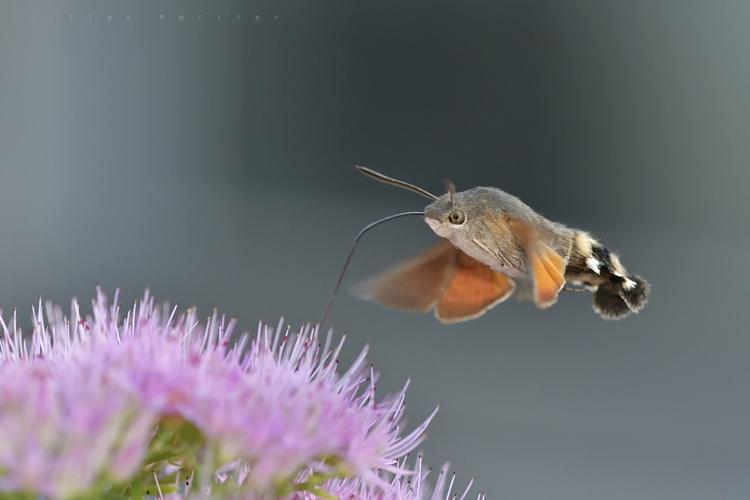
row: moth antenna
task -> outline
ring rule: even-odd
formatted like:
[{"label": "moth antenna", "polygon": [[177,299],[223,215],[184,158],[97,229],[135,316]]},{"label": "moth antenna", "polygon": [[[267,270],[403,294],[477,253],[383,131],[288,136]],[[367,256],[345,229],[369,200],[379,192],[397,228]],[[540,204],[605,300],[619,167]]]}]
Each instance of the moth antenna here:
[{"label": "moth antenna", "polygon": [[354,166],[363,174],[380,182],[391,185],[411,191],[421,195],[429,199],[435,200],[439,197],[422,188],[408,182],[390,177],[364,166],[358,165]]},{"label": "moth antenna", "polygon": [[383,223],[399,218],[407,216],[424,216],[424,212],[404,212],[384,217],[369,224],[362,229],[355,237],[353,243],[340,273],[338,279],[322,316],[318,325],[320,329],[324,323],[333,305],[336,296],[341,286],[344,277],[353,256],[355,250],[361,238],[371,229]]},{"label": "moth antenna", "polygon": [[454,183],[449,179],[445,179],[444,182],[444,186],[445,184],[446,191],[449,195],[449,199],[451,204],[453,204],[454,200],[454,195],[456,191],[456,188]]}]

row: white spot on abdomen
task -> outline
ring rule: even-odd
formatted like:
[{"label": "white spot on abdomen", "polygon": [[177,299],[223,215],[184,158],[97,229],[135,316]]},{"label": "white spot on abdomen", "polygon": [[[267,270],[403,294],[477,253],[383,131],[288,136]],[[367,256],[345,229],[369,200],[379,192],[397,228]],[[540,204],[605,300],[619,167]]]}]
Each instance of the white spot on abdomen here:
[{"label": "white spot on abdomen", "polygon": [[596,259],[597,258],[591,257],[586,258],[586,263],[587,267],[591,269],[594,273],[599,274],[600,274],[600,272],[601,262]]}]

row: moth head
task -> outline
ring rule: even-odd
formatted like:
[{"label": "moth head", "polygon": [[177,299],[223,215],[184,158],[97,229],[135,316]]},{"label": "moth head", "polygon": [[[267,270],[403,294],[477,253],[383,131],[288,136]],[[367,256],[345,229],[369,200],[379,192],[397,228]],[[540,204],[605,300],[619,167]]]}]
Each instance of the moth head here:
[{"label": "moth head", "polygon": [[425,221],[437,235],[448,239],[460,247],[463,242],[470,242],[488,231],[486,223],[492,212],[502,212],[502,207],[498,202],[497,190],[484,187],[477,187],[456,193],[449,184],[448,192],[438,197],[424,209]]},{"label": "moth head", "polygon": [[446,238],[467,232],[472,225],[476,211],[470,203],[467,203],[465,192],[457,193],[449,192],[439,197],[425,208],[425,221],[434,232],[439,236]]},{"label": "moth head", "polygon": [[455,187],[451,181],[445,181],[446,193],[441,196],[437,196],[420,187],[402,180],[387,176],[383,174],[363,166],[357,166],[358,170],[365,175],[378,181],[417,193],[433,201],[425,208],[424,215],[426,222],[437,235],[450,239],[455,243],[468,237],[472,232],[472,228],[478,227],[474,220],[481,220],[482,211],[487,204],[483,201],[486,196],[477,192],[477,188],[457,193]]}]

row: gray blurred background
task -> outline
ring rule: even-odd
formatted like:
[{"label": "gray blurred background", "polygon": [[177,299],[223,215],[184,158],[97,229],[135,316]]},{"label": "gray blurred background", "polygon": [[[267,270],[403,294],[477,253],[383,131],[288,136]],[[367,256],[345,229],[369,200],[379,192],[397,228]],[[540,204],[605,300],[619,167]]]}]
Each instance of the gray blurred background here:
[{"label": "gray blurred background", "polygon": [[[425,200],[359,177],[351,167],[359,162],[439,191],[448,176],[461,188],[490,184],[514,193],[552,219],[590,230],[654,285],[651,304],[641,314],[621,322],[605,322],[592,312],[589,295],[566,295],[549,311],[510,300],[477,321],[446,327],[430,317],[396,313],[342,294],[330,320],[338,332],[348,333],[348,357],[369,343],[372,360],[383,373],[379,389],[390,393],[411,377],[407,414],[413,427],[438,404],[441,408],[425,443],[426,461],[436,466],[449,458],[462,483],[471,478],[494,499],[746,499],[750,494],[750,334],[747,329],[750,126],[750,4],[745,2],[274,0],[263,1],[3,0],[0,11],[0,303],[6,312],[17,306],[25,317],[40,296],[67,304],[72,295],[89,302],[97,283],[132,302],[148,286],[158,297],[198,307],[207,315],[214,306],[240,318],[243,329],[284,316],[292,325],[318,319],[354,234],[364,223],[396,211],[421,209]],[[408,218],[379,228],[365,239],[347,279],[348,286],[428,246],[435,239],[421,220]]]}]

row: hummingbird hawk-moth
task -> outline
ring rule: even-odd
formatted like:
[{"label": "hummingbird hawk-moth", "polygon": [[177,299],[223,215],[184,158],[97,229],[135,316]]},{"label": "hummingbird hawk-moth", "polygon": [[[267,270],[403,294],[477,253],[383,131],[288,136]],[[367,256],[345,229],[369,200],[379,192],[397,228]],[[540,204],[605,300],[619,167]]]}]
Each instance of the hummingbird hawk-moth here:
[{"label": "hummingbird hawk-moth", "polygon": [[[518,198],[495,187],[479,187],[457,192],[451,182],[446,182],[447,192],[440,196],[407,182],[384,175],[366,167],[358,166],[360,172],[379,181],[415,192],[432,200],[422,212],[409,212],[388,217],[366,227],[355,239],[355,244],[365,232],[381,222],[405,215],[421,215],[434,233],[444,239],[439,244],[409,260],[355,287],[355,295],[395,309],[422,312],[433,310],[437,319],[445,323],[465,321],[478,317],[513,295],[523,300],[532,300],[540,309],[554,305],[561,290],[593,291],[593,309],[605,319],[619,319],[642,309],[646,304],[650,291],[650,284],[639,276],[628,273],[618,257],[586,232],[551,221],[536,212]],[[334,292],[334,297],[354,250],[353,246]],[[578,288],[566,287],[567,282]]]}]

